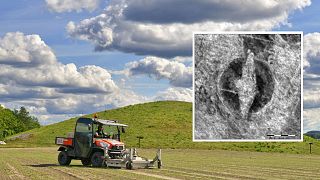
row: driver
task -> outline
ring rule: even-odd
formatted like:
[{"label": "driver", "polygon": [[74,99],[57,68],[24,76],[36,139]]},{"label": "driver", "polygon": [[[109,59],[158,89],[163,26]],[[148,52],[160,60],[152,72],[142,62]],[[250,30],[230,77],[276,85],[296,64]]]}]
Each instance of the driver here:
[{"label": "driver", "polygon": [[99,124],[98,129],[95,134],[95,137],[98,138],[102,138],[107,137],[108,139],[109,136],[103,132],[103,129],[102,124]]}]

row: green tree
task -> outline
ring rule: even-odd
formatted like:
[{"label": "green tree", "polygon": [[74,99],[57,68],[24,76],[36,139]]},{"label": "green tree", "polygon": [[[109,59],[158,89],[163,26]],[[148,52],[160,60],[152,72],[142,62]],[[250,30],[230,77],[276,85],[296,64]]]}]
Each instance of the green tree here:
[{"label": "green tree", "polygon": [[23,124],[24,131],[29,130],[31,129],[40,127],[40,125],[37,118],[33,116],[30,115],[28,111],[27,111],[25,107],[21,107],[19,111],[15,109],[14,112],[15,115]]},{"label": "green tree", "polygon": [[2,139],[6,137],[7,136],[24,131],[23,123],[15,116],[14,112],[9,109],[4,108],[0,108],[0,139]]}]

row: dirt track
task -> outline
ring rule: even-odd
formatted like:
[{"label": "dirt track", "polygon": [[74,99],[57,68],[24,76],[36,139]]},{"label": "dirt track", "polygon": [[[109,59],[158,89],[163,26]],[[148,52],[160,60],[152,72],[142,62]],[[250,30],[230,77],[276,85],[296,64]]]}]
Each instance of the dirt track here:
[{"label": "dirt track", "polygon": [[[183,179],[320,179],[320,166],[319,168],[320,157],[311,155],[296,155],[265,153],[241,152],[224,151],[192,150],[163,150],[163,159],[164,165],[162,169],[143,169],[135,170],[117,169],[101,168],[83,167],[79,161],[73,160],[70,166],[62,167],[57,164],[57,148],[0,148],[0,179],[98,179],[102,178],[123,179],[166,179],[170,180]],[[140,154],[151,158],[155,154],[155,150],[140,150]]]}]

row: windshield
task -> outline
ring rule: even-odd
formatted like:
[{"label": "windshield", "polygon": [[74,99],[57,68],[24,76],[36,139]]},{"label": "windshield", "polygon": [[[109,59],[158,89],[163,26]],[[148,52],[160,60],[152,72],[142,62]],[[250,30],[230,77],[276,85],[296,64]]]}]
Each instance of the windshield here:
[{"label": "windshield", "polygon": [[[98,134],[98,137],[96,138],[103,138],[118,139],[118,131],[117,126],[102,125],[102,129],[99,130],[99,126],[98,124],[94,124],[94,133],[95,135]],[[100,125],[101,127],[101,124]]]}]

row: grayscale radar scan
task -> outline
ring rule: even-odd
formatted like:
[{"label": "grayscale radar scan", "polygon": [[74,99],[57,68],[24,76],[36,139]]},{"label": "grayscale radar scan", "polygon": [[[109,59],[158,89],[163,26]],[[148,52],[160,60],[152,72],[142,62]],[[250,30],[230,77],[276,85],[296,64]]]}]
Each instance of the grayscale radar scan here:
[{"label": "grayscale radar scan", "polygon": [[280,34],[274,33],[264,34],[266,33],[222,34],[194,33],[194,88],[195,92],[194,101],[194,140],[215,141],[215,140],[222,141],[238,140],[243,141],[280,141],[284,140],[297,141],[301,140],[301,94],[302,77],[301,60],[301,40],[302,36],[299,32],[284,34],[283,32]]}]

